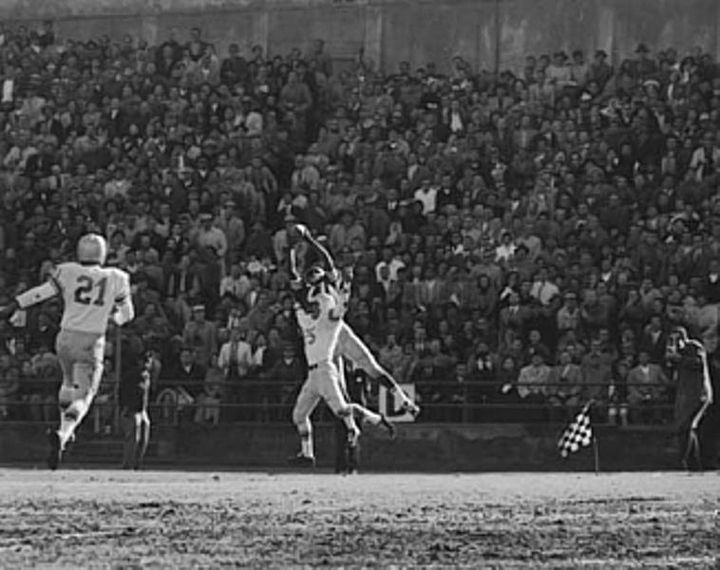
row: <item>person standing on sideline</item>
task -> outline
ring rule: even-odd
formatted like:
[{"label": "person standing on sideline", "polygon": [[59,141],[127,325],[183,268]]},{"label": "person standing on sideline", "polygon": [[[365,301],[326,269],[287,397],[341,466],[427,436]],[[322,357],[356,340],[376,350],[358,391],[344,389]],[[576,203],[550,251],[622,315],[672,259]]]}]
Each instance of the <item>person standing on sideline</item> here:
[{"label": "person standing on sideline", "polygon": [[146,350],[141,339],[137,336],[123,335],[121,342],[121,359],[119,397],[120,414],[124,436],[124,448],[122,468],[138,470],[142,468],[150,437],[150,418],[148,412],[149,395],[151,384],[153,361],[151,353]]}]

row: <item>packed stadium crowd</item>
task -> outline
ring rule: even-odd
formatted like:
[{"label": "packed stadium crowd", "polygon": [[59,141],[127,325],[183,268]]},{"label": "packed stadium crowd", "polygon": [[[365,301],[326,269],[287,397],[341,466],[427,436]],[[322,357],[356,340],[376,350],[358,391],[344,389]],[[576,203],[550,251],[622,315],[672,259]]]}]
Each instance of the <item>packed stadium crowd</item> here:
[{"label": "packed stadium crowd", "polygon": [[[291,225],[299,221],[324,238],[341,265],[355,267],[354,291],[348,321],[400,383],[415,384],[425,420],[490,421],[558,418],[593,398],[611,422],[662,422],[657,406],[672,401],[672,374],[665,359],[666,335],[671,326],[682,323],[712,351],[716,350],[720,287],[720,73],[712,57],[698,49],[684,55],[670,48],[651,55],[646,45],[614,67],[605,52],[528,56],[522,69],[497,73],[475,69],[459,56],[443,72],[432,62],[414,69],[405,61],[394,72],[382,73],[361,53],[340,71],[320,39],[306,53],[268,54],[259,46],[244,54],[235,43],[220,54],[199,29],[190,29],[188,42],[173,34],[157,47],[131,37],[82,41],[56,37],[51,23],[39,28],[0,28],[0,208],[0,304],[48,277],[54,265],[72,255],[79,235],[92,231],[108,236],[110,262],[130,272],[138,318],[128,331],[155,352],[152,398],[167,419],[179,415],[196,422],[218,422],[222,418],[285,421],[289,404],[304,375],[302,351],[293,322],[287,267]],[[52,301],[0,324],[0,418],[46,420],[52,413],[60,371],[52,352],[61,306]],[[105,375],[112,378],[117,346],[110,342]],[[102,386],[99,401],[113,401],[113,383]],[[299,245],[301,265],[313,262]]]}]

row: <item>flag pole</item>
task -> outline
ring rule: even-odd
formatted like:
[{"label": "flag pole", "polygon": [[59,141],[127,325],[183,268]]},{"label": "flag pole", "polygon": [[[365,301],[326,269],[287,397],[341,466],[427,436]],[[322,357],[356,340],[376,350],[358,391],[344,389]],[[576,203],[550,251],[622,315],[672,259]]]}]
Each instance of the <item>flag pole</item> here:
[{"label": "flag pole", "polygon": [[[594,466],[595,474],[598,475],[599,473],[599,449],[596,431],[593,427],[592,432],[592,441],[594,457]],[[591,399],[588,403],[588,412],[591,418],[592,416],[590,413],[594,405],[594,399]]]},{"label": "flag pole", "polygon": [[594,433],[593,435],[593,440],[594,460],[594,464],[595,474],[598,475],[599,473],[599,454],[597,438]]}]

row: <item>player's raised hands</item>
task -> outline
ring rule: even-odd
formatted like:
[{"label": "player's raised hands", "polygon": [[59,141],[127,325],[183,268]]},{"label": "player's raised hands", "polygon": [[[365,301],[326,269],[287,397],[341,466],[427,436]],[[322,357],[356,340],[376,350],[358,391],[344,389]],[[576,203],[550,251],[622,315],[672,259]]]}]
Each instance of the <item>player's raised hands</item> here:
[{"label": "player's raised hands", "polygon": [[307,239],[311,237],[311,233],[308,227],[303,224],[296,224],[295,226],[295,230],[299,236],[303,239]]}]

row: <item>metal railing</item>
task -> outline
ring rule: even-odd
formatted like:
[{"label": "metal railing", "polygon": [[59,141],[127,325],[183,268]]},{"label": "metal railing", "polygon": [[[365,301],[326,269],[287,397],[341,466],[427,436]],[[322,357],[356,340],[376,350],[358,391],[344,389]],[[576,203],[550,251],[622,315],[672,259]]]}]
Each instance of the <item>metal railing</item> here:
[{"label": "metal railing", "polygon": [[[411,390],[423,411],[415,421],[419,423],[477,423],[500,422],[539,423],[568,421],[591,397],[596,402],[594,420],[598,423],[612,423],[636,425],[671,423],[674,396],[672,387],[664,384],[588,383],[572,386],[565,383],[549,383],[525,385],[512,384],[509,390],[502,390],[509,385],[500,381],[458,381],[439,378],[411,383]],[[186,382],[165,378],[151,386],[149,411],[155,424],[177,425],[185,423],[213,424],[243,422],[287,425],[291,420],[291,410],[302,383],[281,381],[266,378],[246,378],[208,383],[204,381]],[[56,399],[46,391],[44,396],[27,392],[19,380],[20,393],[0,398],[0,421],[53,423],[57,418]],[[118,431],[121,422],[117,381],[106,380],[86,420],[97,433]],[[377,384],[362,392],[370,408],[382,410],[393,418],[394,407],[384,405]],[[320,422],[332,421],[332,415],[326,406],[320,405],[313,419]],[[628,398],[635,387],[655,391],[654,398]],[[525,395],[524,388],[532,391]]]}]

